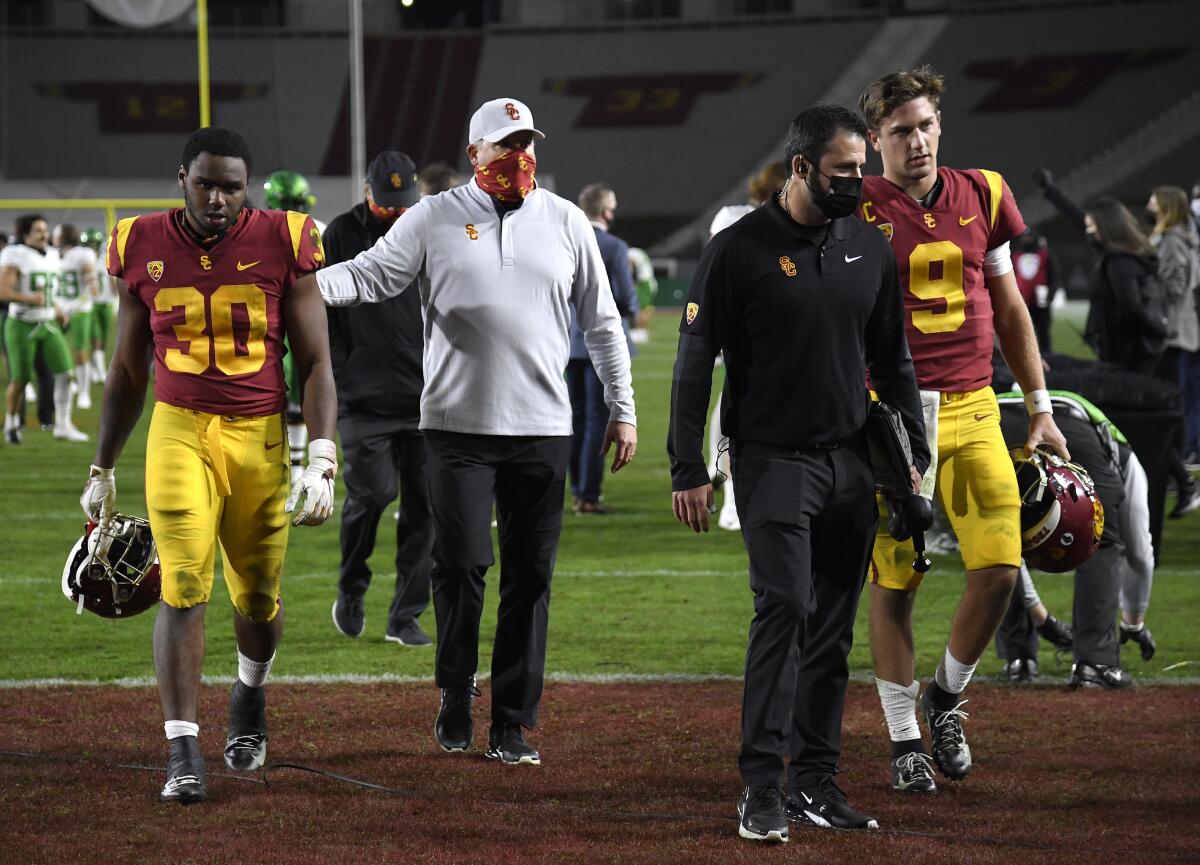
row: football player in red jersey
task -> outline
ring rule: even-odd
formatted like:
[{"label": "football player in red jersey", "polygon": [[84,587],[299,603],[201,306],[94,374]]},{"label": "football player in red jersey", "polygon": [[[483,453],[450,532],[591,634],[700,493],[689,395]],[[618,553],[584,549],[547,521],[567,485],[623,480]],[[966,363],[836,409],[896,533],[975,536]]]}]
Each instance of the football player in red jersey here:
[{"label": "football player in red jersey", "polygon": [[[922,492],[931,498],[935,491],[959,538],[966,574],[966,588],[952,621],[949,643],[920,702],[932,739],[933,759],[945,777],[960,781],[971,769],[971,753],[963,731],[962,693],[1004,615],[1021,560],[1019,501],[1013,465],[1001,434],[997,404],[990,386],[995,338],[1025,395],[1030,419],[1026,450],[1045,444],[1066,456],[1066,442],[1053,420],[1034,330],[1012,271],[1009,242],[1026,228],[1008,186],[996,171],[940,168],[937,163],[943,78],[925,67],[890,74],[874,82],[859,99],[874,149],[882,155],[884,176],[865,177],[860,217],[881,230],[892,243],[904,290],[907,335],[922,395],[933,461]],[[872,556],[870,634],[877,684],[893,745],[891,783],[896,790],[935,792],[936,786],[916,718],[917,694],[911,615],[922,574],[914,569],[913,544],[896,542],[881,527]]]},{"label": "football player in red jersey", "polygon": [[[242,771],[261,768],[266,754],[265,683],[283,626],[279,587],[289,523],[317,525],[332,511],[336,403],[323,302],[314,284],[306,291],[298,278],[319,268],[324,259],[318,231],[305,214],[243,209],[252,157],[240,135],[227,129],[205,127],[192,134],[184,146],[179,173],[185,208],[119,221],[109,241],[106,264],[120,296],[117,345],[106,384],[96,458],[80,502],[89,518],[102,523],[115,509],[114,466],[141,412],[147,384],[147,355],[153,350],[155,405],[147,441],[146,496],[152,533],[160,554],[163,599],[155,625],[154,656],[170,754],[162,801],[195,802],[206,798],[205,770],[197,743],[197,696],[203,659],[205,611],[212,587],[216,545],[220,543],[238,646],[238,678],[231,693],[225,763]],[[284,333],[289,336],[304,397],[304,414],[310,437],[308,466],[289,494],[289,463],[285,416],[286,388],[282,367]]]}]

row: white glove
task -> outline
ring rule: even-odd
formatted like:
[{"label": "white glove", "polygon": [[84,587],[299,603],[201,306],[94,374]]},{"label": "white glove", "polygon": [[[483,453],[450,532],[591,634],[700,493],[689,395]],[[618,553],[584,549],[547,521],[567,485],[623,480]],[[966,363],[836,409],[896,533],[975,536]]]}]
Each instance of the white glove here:
[{"label": "white glove", "polygon": [[315,439],[308,444],[308,465],[293,486],[285,506],[286,513],[296,512],[292,521],[293,525],[320,525],[332,514],[333,507],[334,485],[333,479],[337,472],[336,447],[333,441],[326,439]]},{"label": "white glove", "polygon": [[90,474],[80,498],[80,503],[88,520],[100,524],[106,523],[115,510],[116,488],[113,468],[102,468],[92,465],[90,469]]}]

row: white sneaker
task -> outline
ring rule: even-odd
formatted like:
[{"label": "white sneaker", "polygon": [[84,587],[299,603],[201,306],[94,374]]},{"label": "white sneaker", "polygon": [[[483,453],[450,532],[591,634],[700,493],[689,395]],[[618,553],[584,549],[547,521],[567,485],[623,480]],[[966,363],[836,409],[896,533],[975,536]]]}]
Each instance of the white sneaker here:
[{"label": "white sneaker", "polygon": [[27,402],[37,402],[37,391],[31,383],[27,383],[25,387],[25,398]]},{"label": "white sneaker", "polygon": [[735,506],[731,503],[726,503],[722,508],[719,515],[718,522],[719,528],[732,531],[741,531],[740,519]]},{"label": "white sneaker", "polygon": [[53,432],[54,439],[78,442],[85,442],[89,440],[89,436],[70,424],[66,425],[56,425]]},{"label": "white sneaker", "polygon": [[93,403],[90,394],[89,389],[85,388],[80,390],[76,402],[76,408],[83,410],[89,410],[93,408]]}]

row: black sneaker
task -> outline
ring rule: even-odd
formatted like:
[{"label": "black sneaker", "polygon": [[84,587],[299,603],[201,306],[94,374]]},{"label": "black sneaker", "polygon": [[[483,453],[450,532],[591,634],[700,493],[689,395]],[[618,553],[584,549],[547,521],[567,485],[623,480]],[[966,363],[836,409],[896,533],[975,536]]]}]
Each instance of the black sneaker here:
[{"label": "black sneaker", "polygon": [[798,788],[787,795],[785,806],[787,818],[796,822],[826,828],[843,829],[879,829],[877,820],[850,807],[843,792],[830,775],[815,786]]},{"label": "black sneaker", "polygon": [[190,804],[205,801],[207,797],[205,764],[199,750],[197,736],[184,736],[169,740],[169,758],[167,770],[167,781],[160,793],[160,801]]},{"label": "black sneaker", "polygon": [[22,444],[22,433],[20,427],[16,428],[10,428],[5,432],[6,439],[9,444],[18,445]]},{"label": "black sneaker", "polygon": [[744,789],[737,806],[740,819],[739,836],[748,840],[787,843],[789,836],[788,819],[783,806],[780,790],[773,786],[749,786]]},{"label": "black sneaker", "polygon": [[938,791],[932,769],[932,758],[924,752],[914,751],[902,755],[894,759],[890,765],[891,785],[893,789],[902,792],[934,794]]},{"label": "black sneaker", "polygon": [[448,752],[463,752],[471,747],[473,736],[473,722],[471,716],[471,710],[474,698],[481,695],[475,684],[475,678],[472,677],[468,686],[462,689],[443,688],[441,692],[441,706],[435,724],[435,735],[442,749]]},{"label": "black sneaker", "polygon": [[1144,661],[1148,661],[1152,659],[1156,651],[1156,643],[1149,629],[1143,624],[1138,630],[1127,629],[1124,625],[1120,625],[1120,645],[1130,641],[1136,642],[1140,647],[1141,656]]},{"label": "black sneaker", "polygon": [[389,626],[384,640],[398,643],[404,646],[415,647],[431,645],[433,641],[424,631],[415,618]]},{"label": "black sneaker", "polygon": [[500,726],[493,725],[489,733],[489,746],[485,754],[488,759],[497,760],[508,765],[540,765],[540,754],[524,740],[521,724],[508,724]]},{"label": "black sneaker", "polygon": [[1070,651],[1073,645],[1073,627],[1052,616],[1048,616],[1046,620],[1036,630],[1040,636],[1059,650]]},{"label": "black sneaker", "polygon": [[1115,665],[1093,664],[1083,661],[1078,661],[1073,664],[1072,669],[1067,681],[1068,686],[1073,689],[1080,688],[1120,689],[1132,685],[1132,675]]},{"label": "black sneaker", "polygon": [[950,710],[937,709],[932,699],[932,682],[922,695],[920,705],[931,734],[933,758],[942,774],[952,780],[963,780],[973,768],[970,748],[966,741],[962,721],[969,715],[960,708],[968,701],[962,700]]},{"label": "black sneaker", "polygon": [[333,622],[338,631],[347,637],[356,638],[363,632],[365,624],[365,617],[363,607],[363,597],[339,592],[332,609]]},{"label": "black sneaker", "polygon": [[1179,491],[1176,503],[1169,515],[1170,518],[1177,519],[1200,506],[1200,488],[1195,481],[1190,481]]},{"label": "black sneaker", "polygon": [[233,770],[246,772],[258,770],[265,764],[267,745],[267,731],[265,711],[265,688],[250,688],[238,679],[234,685],[230,696],[227,741],[224,751],[224,761],[227,767]]},{"label": "black sneaker", "polygon": [[1006,681],[1011,684],[1030,682],[1038,678],[1038,667],[1036,659],[1016,658],[1007,661],[1005,665],[1005,673]]}]

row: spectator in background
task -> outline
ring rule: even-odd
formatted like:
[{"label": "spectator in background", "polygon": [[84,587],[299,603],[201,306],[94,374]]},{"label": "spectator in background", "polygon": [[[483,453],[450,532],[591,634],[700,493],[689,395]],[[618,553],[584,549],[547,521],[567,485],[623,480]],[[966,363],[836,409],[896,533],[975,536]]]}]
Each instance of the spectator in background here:
[{"label": "spectator in background", "polygon": [[1051,303],[1061,282],[1057,262],[1050,253],[1046,239],[1033,228],[1028,229],[1013,241],[1013,266],[1019,289],[1029,311],[1040,350],[1043,355],[1051,351]]},{"label": "spectator in background", "polygon": [[463,177],[448,164],[444,162],[434,162],[422,169],[418,176],[418,186],[421,198],[435,195],[461,185],[463,181]]},{"label": "spectator in background", "polygon": [[652,261],[645,251],[636,247],[629,247],[629,258],[639,309],[630,332],[630,338],[635,345],[648,343],[650,336],[648,329],[650,318],[653,312],[658,290],[658,285]]},{"label": "spectator in background", "polygon": [[1173,308],[1168,311],[1174,336],[1169,337],[1160,370],[1161,378],[1179,382],[1185,423],[1184,453],[1188,462],[1200,461],[1200,319],[1197,312],[1197,289],[1200,285],[1200,239],[1190,214],[1187,194],[1182,188],[1162,186],[1154,190],[1147,204],[1147,212],[1154,224],[1150,239],[1158,255],[1158,271],[1168,297],[1174,301]]},{"label": "spectator in background", "polygon": [[1197,181],[1192,188],[1190,205],[1190,209],[1195,223],[1198,230],[1200,230],[1200,181]]},{"label": "spectator in background", "polygon": [[[574,512],[579,515],[602,515],[611,510],[601,500],[603,457],[600,450],[609,420],[609,411],[605,404],[603,386],[595,371],[580,327],[572,309],[570,356],[566,372],[566,379],[572,408],[573,432],[569,473]],[[629,334],[629,320],[639,314],[638,299],[633,283],[628,244],[608,231],[615,217],[617,201],[614,191],[604,183],[593,183],[584,187],[579,196],[579,204],[592,226],[608,278],[609,286],[624,326],[631,358],[636,352]]]},{"label": "spectator in background", "polygon": [[[400,509],[396,524],[395,587],[384,639],[406,646],[424,646],[432,643],[417,621],[429,604],[434,530],[426,473],[423,436],[418,429],[423,378],[423,324],[418,291],[410,290],[369,306],[328,309],[331,357],[338,396],[338,428],[343,450],[343,474],[347,492],[340,530],[341,557],[333,620],[338,631],[349,637],[358,637],[365,627],[364,598],[373,574],[367,562],[374,549],[380,516],[400,491]],[[373,159],[368,169],[363,201],[334,219],[323,234],[327,265],[347,261],[371,247],[420,196],[416,167],[405,153],[385,150]]]},{"label": "spectator in background", "polygon": [[788,175],[787,166],[782,162],[773,162],[761,170],[748,184],[748,204],[753,208],[757,208],[777,194],[783,187]]}]

